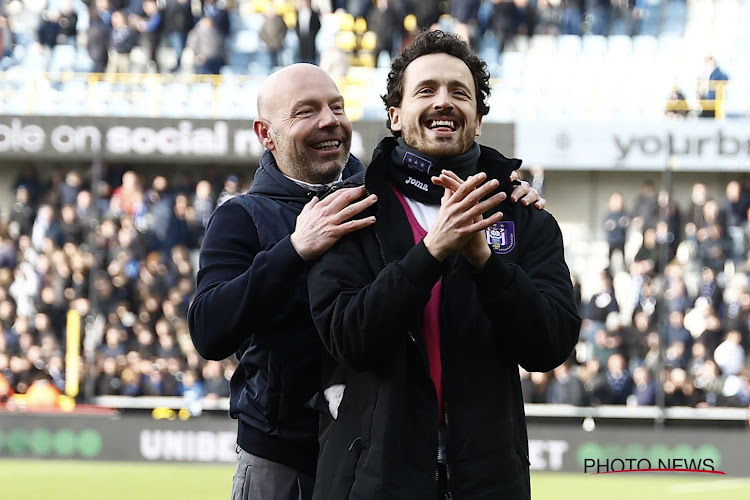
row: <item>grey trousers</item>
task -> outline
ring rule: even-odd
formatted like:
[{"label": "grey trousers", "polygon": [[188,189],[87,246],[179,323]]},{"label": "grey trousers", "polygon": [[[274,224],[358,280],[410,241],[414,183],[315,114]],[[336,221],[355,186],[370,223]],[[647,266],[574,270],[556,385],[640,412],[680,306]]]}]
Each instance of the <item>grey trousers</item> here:
[{"label": "grey trousers", "polygon": [[314,477],[286,466],[251,454],[241,449],[238,454],[238,463],[233,480],[232,493],[232,500],[311,500],[314,484]]}]

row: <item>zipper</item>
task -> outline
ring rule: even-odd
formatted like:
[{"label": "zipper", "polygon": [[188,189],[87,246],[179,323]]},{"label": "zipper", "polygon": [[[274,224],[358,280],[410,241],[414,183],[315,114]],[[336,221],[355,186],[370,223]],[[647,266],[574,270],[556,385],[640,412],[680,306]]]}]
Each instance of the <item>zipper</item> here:
[{"label": "zipper", "polygon": [[[438,435],[438,444],[436,454],[435,477],[435,482],[436,488],[440,488],[440,470],[438,465],[445,462],[445,457],[443,445],[444,439],[441,427],[441,423],[437,421]],[[408,333],[409,337],[419,352],[426,372],[429,378],[430,378],[429,363],[426,354],[420,346],[413,334],[411,330]],[[437,401],[438,394],[431,379],[430,384],[433,390]],[[450,494],[450,492],[442,491],[444,495]],[[446,498],[452,498],[452,496],[446,496]]]},{"label": "zipper", "polygon": [[[452,480],[452,470],[448,456],[448,441],[450,434],[450,421],[448,411],[447,383],[443,383],[443,401],[442,414],[445,432],[443,432],[443,426],[440,422],[438,426],[439,442],[439,448],[438,452],[439,462],[444,464],[445,477],[445,489],[441,492],[446,500],[451,500],[453,497],[451,490]],[[441,347],[440,351],[441,355],[441,363],[443,366],[442,372],[446,374],[446,366],[442,362],[442,347],[444,335],[442,326],[446,324],[445,320],[446,316],[444,303],[441,298],[440,310],[441,328]],[[460,259],[455,259],[453,264],[443,280],[443,289],[445,290],[449,278],[456,273]]]},{"label": "zipper", "polygon": [[[377,243],[382,262],[384,267],[387,266],[387,260],[385,256],[384,248],[382,242],[378,233],[373,226],[373,230]],[[365,196],[368,197],[372,194],[364,183],[363,185],[365,189]]]}]

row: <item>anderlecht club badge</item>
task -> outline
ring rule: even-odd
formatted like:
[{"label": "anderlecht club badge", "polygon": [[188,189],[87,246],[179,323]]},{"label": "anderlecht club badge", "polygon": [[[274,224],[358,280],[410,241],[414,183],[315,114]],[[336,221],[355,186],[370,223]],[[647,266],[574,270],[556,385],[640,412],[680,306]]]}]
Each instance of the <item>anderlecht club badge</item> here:
[{"label": "anderlecht club badge", "polygon": [[512,251],[516,243],[515,227],[513,221],[501,221],[492,225],[485,230],[486,238],[488,244],[493,252],[499,254],[506,254]]}]

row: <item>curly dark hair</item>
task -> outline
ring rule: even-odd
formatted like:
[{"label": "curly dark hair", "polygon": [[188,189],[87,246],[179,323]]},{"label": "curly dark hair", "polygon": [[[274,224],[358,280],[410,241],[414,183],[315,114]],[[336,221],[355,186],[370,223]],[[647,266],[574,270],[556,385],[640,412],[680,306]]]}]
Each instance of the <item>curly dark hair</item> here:
[{"label": "curly dark hair", "polygon": [[[474,80],[477,97],[477,113],[480,117],[487,115],[490,109],[487,101],[490,95],[489,74],[486,63],[477,56],[466,42],[457,36],[438,30],[433,31],[423,31],[393,60],[387,82],[387,93],[381,96],[387,110],[392,106],[397,107],[401,105],[403,95],[404,73],[409,64],[420,56],[438,53],[444,53],[455,57],[463,61],[471,71]],[[391,126],[390,117],[387,117],[386,125],[390,130]],[[391,131],[397,137],[401,133]]]}]

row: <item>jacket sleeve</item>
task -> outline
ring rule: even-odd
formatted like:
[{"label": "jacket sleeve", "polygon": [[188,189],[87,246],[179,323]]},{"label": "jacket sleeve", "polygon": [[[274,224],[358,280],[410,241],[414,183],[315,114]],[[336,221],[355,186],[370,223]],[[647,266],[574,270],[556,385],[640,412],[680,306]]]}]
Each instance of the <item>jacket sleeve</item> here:
[{"label": "jacket sleeve", "polygon": [[567,359],[578,340],[581,320],[578,316],[569,271],[564,259],[562,234],[556,221],[551,215],[544,213],[540,228],[527,232],[533,239],[525,248],[519,264],[506,264],[494,253],[481,273],[476,273],[476,281],[483,308],[490,317],[502,316],[503,321],[494,323],[497,327],[497,333],[509,347],[509,353],[527,371],[549,371]]},{"label": "jacket sleeve", "polygon": [[429,300],[432,288],[442,275],[444,264],[433,258],[421,242],[411,249],[402,260],[387,264],[378,274],[367,267],[361,245],[356,234],[344,238],[313,266],[308,276],[308,284],[312,316],[325,347],[335,360],[354,369],[363,371],[379,366],[387,359],[396,340],[421,321],[421,314],[415,316],[415,311],[421,313]]},{"label": "jacket sleeve", "polygon": [[227,202],[216,209],[209,223],[200,252],[200,268],[197,275],[197,290],[188,312],[189,327],[192,339],[199,353],[207,359],[223,359],[240,349],[250,335],[260,330],[269,330],[265,326],[290,318],[293,310],[300,308],[299,301],[306,298],[305,294],[290,293],[289,287],[297,283],[300,273],[304,273],[308,265],[297,253],[287,236],[268,250],[261,249],[255,224],[249,214],[238,204]]}]

